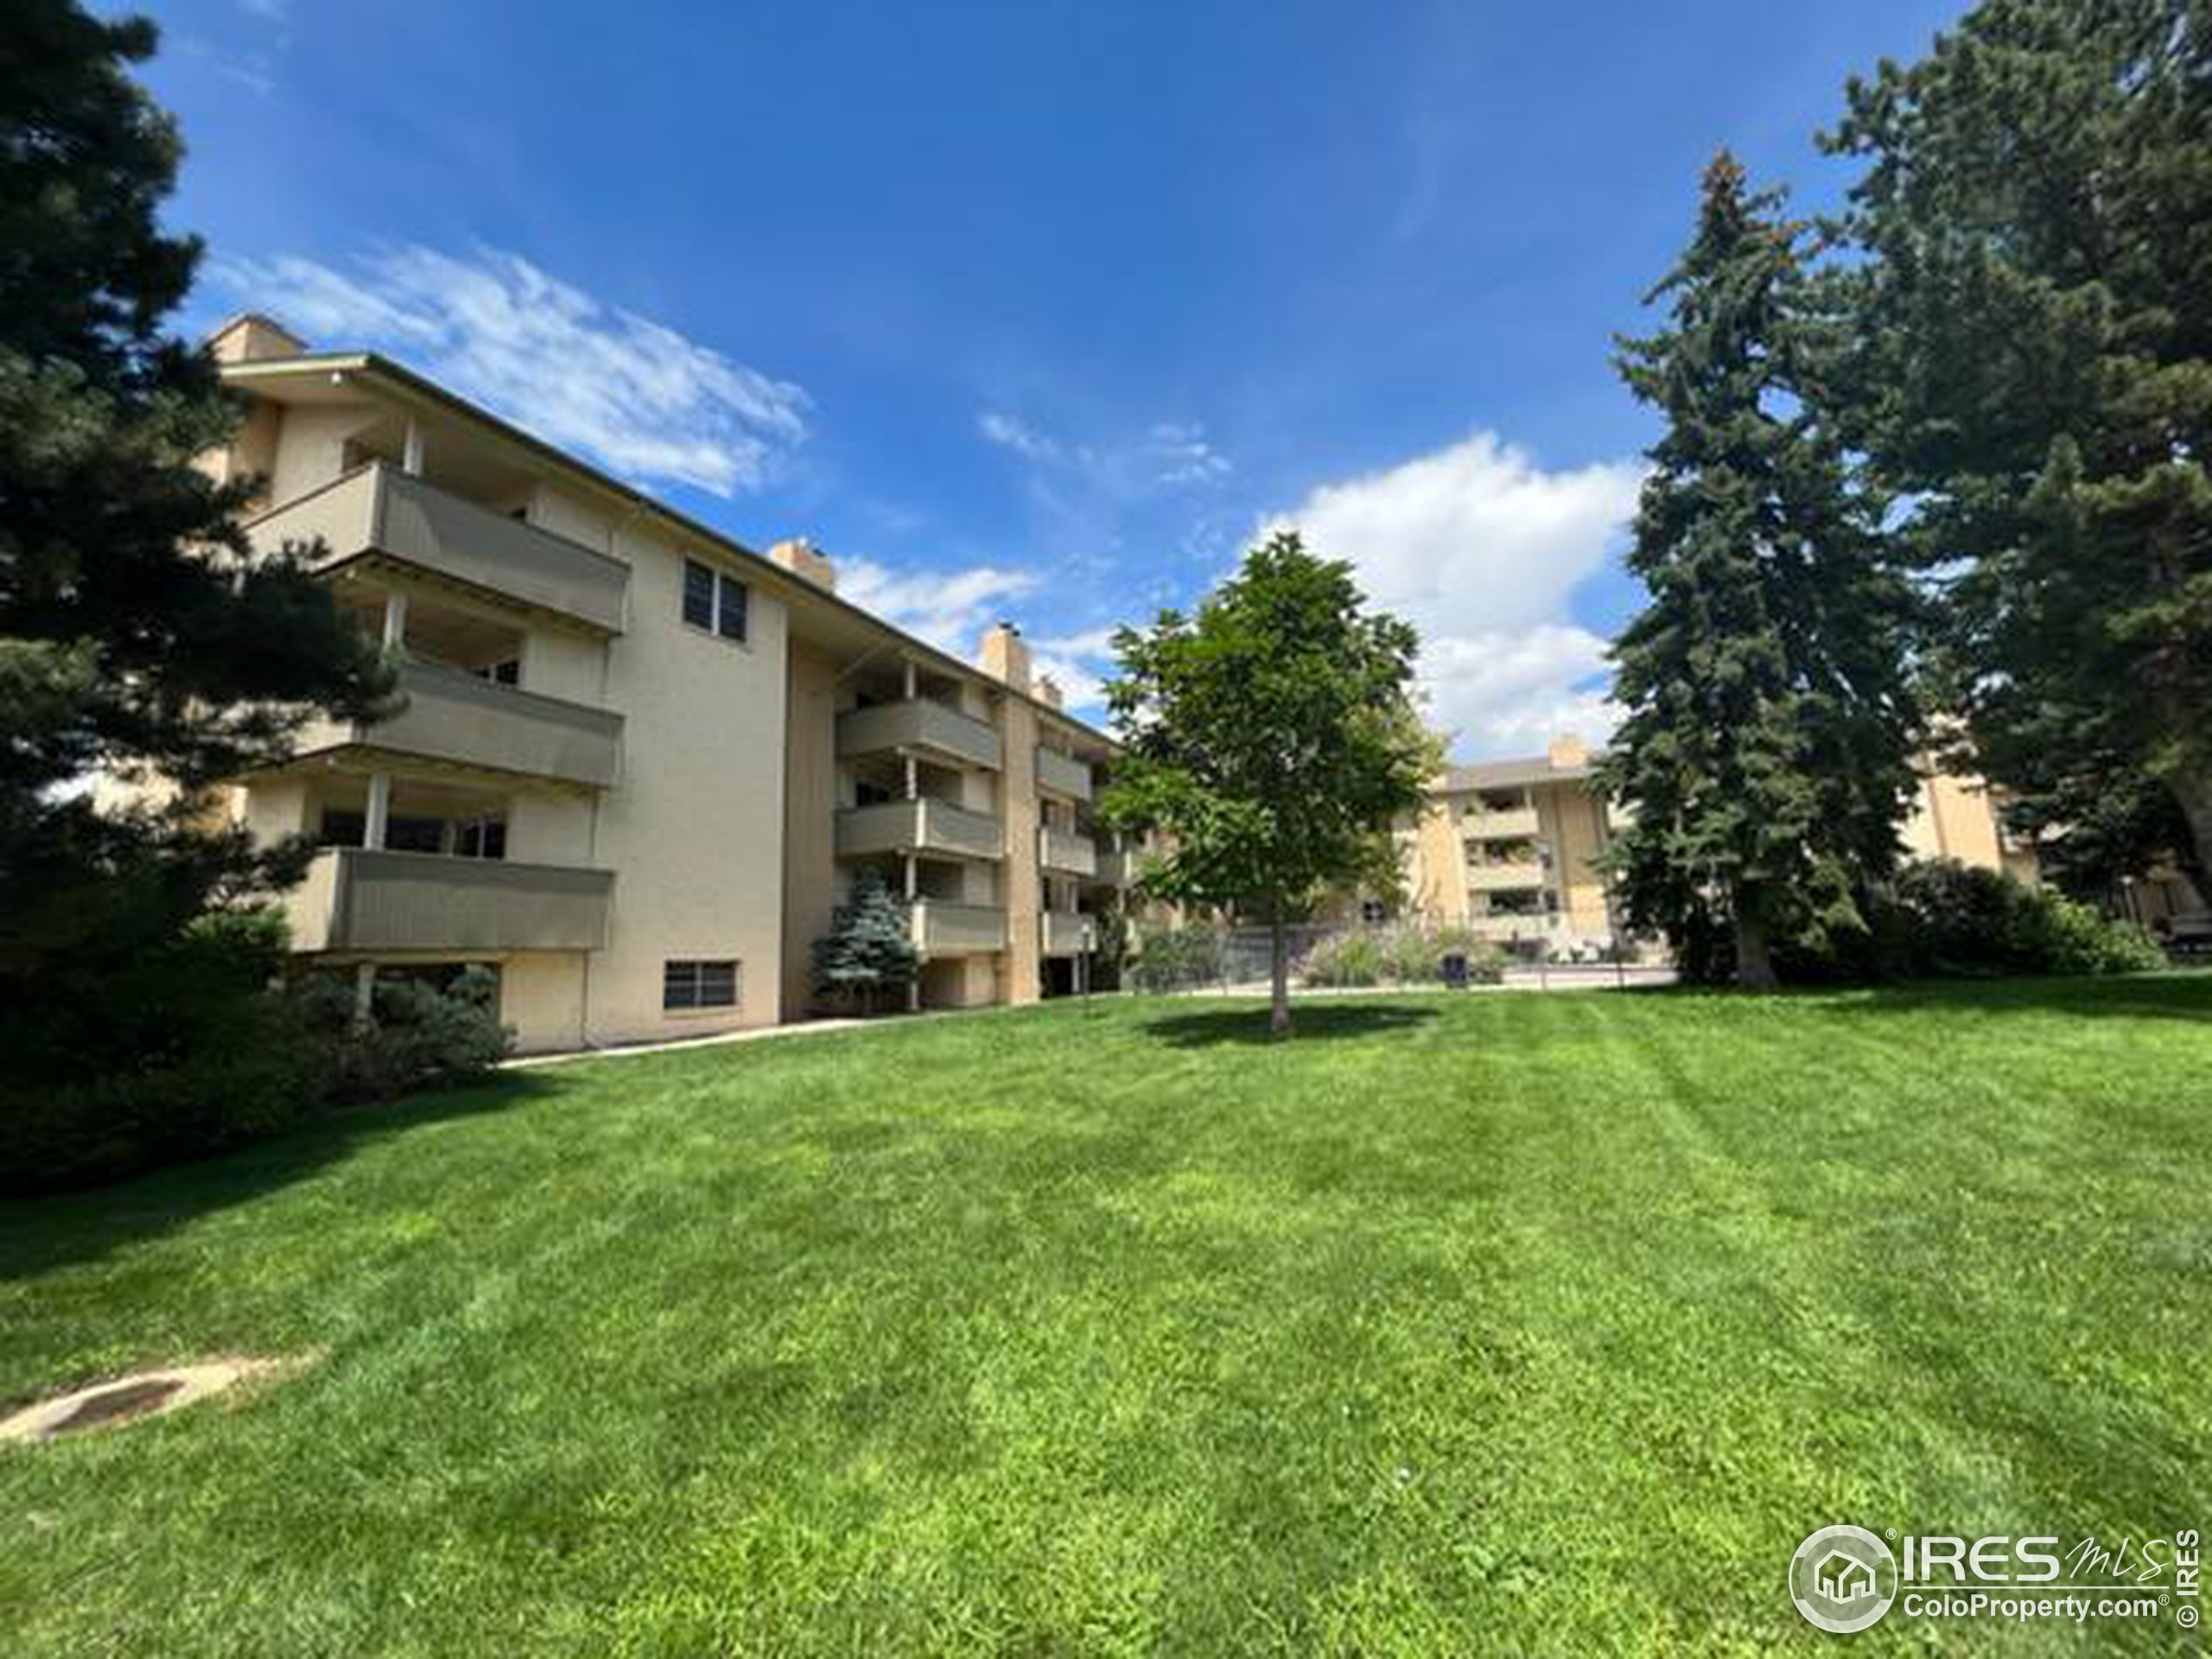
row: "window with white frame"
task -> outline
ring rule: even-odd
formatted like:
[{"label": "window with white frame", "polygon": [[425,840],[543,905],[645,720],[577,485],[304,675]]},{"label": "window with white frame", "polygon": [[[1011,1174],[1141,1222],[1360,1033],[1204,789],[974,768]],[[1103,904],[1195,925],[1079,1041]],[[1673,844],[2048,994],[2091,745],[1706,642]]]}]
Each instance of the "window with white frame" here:
[{"label": "window with white frame", "polygon": [[684,563],[682,602],[683,620],[690,625],[729,640],[743,643],[747,637],[748,592],[744,583],[698,561],[687,559]]},{"label": "window with white frame", "polygon": [[671,1012],[737,1007],[741,989],[740,963],[734,959],[670,959],[664,963],[664,1010]]}]

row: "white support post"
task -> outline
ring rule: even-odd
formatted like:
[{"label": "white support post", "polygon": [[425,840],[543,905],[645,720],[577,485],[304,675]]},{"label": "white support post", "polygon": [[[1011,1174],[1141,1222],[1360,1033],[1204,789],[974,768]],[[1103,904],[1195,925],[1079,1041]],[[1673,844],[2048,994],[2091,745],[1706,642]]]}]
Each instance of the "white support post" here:
[{"label": "white support post", "polygon": [[903,756],[905,798],[911,802],[918,798],[918,763],[916,758],[910,753]]},{"label": "white support post", "polygon": [[387,655],[397,655],[404,650],[409,597],[404,591],[396,589],[386,592],[383,623],[382,645]]},{"label": "white support post", "polygon": [[371,774],[369,783],[363,842],[365,849],[381,850],[385,845],[388,828],[391,778],[388,772],[379,771]]},{"label": "white support post", "polygon": [[916,859],[910,854],[904,857],[904,881],[906,899],[910,906],[915,901],[918,896],[918,867]]},{"label": "white support post", "polygon": [[357,1027],[366,1027],[372,1022],[373,1012],[373,995],[376,971],[375,964],[367,961],[356,964],[354,988],[353,1018]]},{"label": "white support post", "polygon": [[910,658],[903,664],[903,696],[908,701],[913,700],[918,695],[918,671],[915,664]]},{"label": "white support post", "polygon": [[423,461],[423,445],[422,431],[418,422],[410,417],[406,423],[403,442],[402,471],[408,475],[418,477],[422,474]]}]

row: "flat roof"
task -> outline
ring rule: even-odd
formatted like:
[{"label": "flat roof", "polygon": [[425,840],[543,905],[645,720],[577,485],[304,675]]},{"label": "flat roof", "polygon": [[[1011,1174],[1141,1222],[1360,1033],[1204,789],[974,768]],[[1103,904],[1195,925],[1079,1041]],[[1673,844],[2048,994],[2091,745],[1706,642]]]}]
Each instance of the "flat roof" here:
[{"label": "flat roof", "polygon": [[538,437],[395,359],[373,352],[310,352],[295,355],[247,359],[220,365],[223,380],[251,390],[261,381],[282,382],[317,375],[363,377],[407,399],[422,400],[482,427],[541,462],[661,522],[684,537],[705,543],[755,573],[788,602],[820,607],[827,616],[861,625],[939,671],[959,676],[1028,704],[1039,715],[1109,750],[1118,747],[1108,734],[1033,694],[1007,684],[981,668],[908,632],[868,610],[790,571],[734,538]]},{"label": "flat roof", "polygon": [[1563,766],[1554,765],[1548,755],[1508,760],[1446,768],[1440,786],[1442,792],[1455,792],[1587,779],[1604,756],[1604,751],[1590,751],[1584,761]]}]

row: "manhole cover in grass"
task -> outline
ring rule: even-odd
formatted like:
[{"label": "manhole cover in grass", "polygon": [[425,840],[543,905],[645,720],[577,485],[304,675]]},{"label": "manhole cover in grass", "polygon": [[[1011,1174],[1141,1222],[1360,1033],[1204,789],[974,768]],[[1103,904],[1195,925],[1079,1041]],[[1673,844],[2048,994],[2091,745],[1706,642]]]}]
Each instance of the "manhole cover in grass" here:
[{"label": "manhole cover in grass", "polygon": [[26,1408],[0,1421],[0,1440],[41,1440],[111,1427],[175,1410],[227,1389],[248,1378],[271,1371],[284,1362],[268,1359],[226,1359],[155,1370],[95,1384]]}]

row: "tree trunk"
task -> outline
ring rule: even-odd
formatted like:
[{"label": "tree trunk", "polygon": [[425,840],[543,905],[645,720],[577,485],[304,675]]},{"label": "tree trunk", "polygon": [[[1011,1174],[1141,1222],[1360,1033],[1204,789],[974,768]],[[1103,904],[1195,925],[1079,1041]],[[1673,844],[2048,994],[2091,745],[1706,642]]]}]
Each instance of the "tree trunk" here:
[{"label": "tree trunk", "polygon": [[1287,975],[1288,963],[1287,931],[1280,903],[1271,908],[1270,922],[1271,977],[1271,1035],[1279,1039],[1289,1036],[1292,1029],[1288,1000]]},{"label": "tree trunk", "polygon": [[1773,964],[1766,925],[1746,895],[1738,893],[1734,907],[1733,920],[1737,982],[1741,988],[1767,992],[1777,988],[1778,982]]}]

